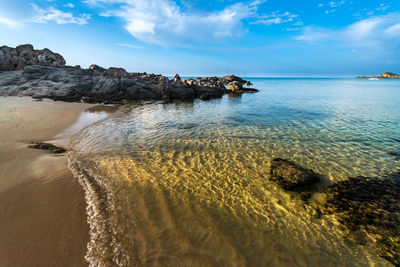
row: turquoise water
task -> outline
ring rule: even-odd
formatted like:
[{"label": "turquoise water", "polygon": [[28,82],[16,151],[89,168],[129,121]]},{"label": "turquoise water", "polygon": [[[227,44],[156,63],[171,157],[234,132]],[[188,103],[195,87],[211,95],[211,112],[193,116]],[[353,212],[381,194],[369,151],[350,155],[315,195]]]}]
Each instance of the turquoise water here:
[{"label": "turquoise water", "polygon": [[111,118],[84,129],[71,140],[70,166],[85,188],[88,205],[88,220],[91,226],[91,236],[87,258],[92,266],[104,265],[245,266],[391,266],[388,262],[380,258],[372,245],[361,246],[349,240],[347,231],[339,224],[334,216],[317,216],[317,205],[324,202],[324,193],[317,193],[307,205],[295,194],[282,190],[269,180],[270,160],[276,157],[286,158],[322,174],[328,184],[355,176],[379,176],[400,170],[400,80],[321,79],[255,78],[251,80],[260,92],[236,97],[224,96],[221,100],[163,103],[145,103],[122,106]]}]

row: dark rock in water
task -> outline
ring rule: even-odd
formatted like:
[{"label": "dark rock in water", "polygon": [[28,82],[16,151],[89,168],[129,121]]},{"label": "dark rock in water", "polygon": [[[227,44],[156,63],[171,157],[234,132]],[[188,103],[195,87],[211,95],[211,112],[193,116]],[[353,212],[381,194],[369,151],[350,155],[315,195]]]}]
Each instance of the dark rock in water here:
[{"label": "dark rock in water", "polygon": [[61,147],[58,147],[54,145],[49,143],[39,142],[33,142],[32,144],[27,147],[34,149],[46,150],[56,154],[65,153],[66,151],[66,149]]},{"label": "dark rock in water", "polygon": [[212,96],[210,94],[206,93],[201,95],[200,94],[200,98],[199,96],[200,100],[201,100],[205,101],[213,99],[212,98]]},{"label": "dark rock in water", "polygon": [[357,177],[331,185],[327,192],[327,201],[324,208],[324,212],[330,214],[334,214],[338,217],[340,222],[348,228],[354,234],[361,231],[365,232],[371,238],[371,242],[380,250],[380,256],[390,261],[396,266],[400,266],[400,171],[389,176],[382,178],[377,178]]},{"label": "dark rock in water", "polygon": [[245,92],[252,93],[259,92],[259,90],[254,88],[242,88],[242,91]]},{"label": "dark rock in water", "polygon": [[300,188],[314,185],[319,182],[320,176],[312,170],[304,168],[290,161],[280,158],[276,158],[271,161],[270,179],[275,182],[283,188],[287,190],[295,190]]}]

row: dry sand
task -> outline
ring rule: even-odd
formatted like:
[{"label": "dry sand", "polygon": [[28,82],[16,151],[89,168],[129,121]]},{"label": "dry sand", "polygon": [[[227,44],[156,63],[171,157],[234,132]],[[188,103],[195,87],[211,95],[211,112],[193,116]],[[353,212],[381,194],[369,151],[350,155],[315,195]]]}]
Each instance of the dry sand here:
[{"label": "dry sand", "polygon": [[[51,140],[75,122],[83,110],[92,106],[88,104],[56,102],[49,100],[38,102],[26,97],[0,97],[0,266],[88,266],[84,258],[88,239],[88,226],[86,220],[84,194],[82,189],[67,167],[67,159],[65,155],[53,155],[43,151],[30,149],[26,146],[32,141],[42,141]],[[64,140],[57,142],[63,142],[69,136],[63,136]]]}]

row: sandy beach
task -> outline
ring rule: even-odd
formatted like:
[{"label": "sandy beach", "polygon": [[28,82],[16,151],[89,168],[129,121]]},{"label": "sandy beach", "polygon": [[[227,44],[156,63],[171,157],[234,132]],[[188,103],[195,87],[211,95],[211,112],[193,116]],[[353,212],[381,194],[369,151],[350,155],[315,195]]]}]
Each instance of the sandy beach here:
[{"label": "sandy beach", "polygon": [[88,266],[85,260],[86,246],[88,239],[88,226],[86,220],[84,194],[82,189],[67,167],[67,159],[65,155],[54,155],[43,151],[30,149],[26,146],[32,141],[56,141],[56,143],[66,143],[68,139],[68,134],[54,140],[55,136],[61,133],[76,121],[83,110],[92,106],[88,104],[57,102],[46,100],[38,102],[28,97],[1,97],[0,102],[0,239],[0,266]]}]

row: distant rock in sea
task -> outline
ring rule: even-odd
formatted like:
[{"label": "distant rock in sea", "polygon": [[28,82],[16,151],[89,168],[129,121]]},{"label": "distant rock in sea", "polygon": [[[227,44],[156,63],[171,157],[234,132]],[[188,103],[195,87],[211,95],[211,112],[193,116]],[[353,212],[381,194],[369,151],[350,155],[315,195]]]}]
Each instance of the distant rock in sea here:
[{"label": "distant rock in sea", "polygon": [[182,79],[178,74],[171,80],[164,76],[144,73],[130,73],[122,68],[112,68],[106,69],[96,65],[92,65],[87,69],[83,69],[79,66],[66,66],[66,61],[59,53],[53,53],[50,49],[35,50],[32,45],[26,44],[13,48],[5,46],[0,47],[0,96],[30,96],[37,99],[47,98],[70,102],[107,103],[118,103],[128,100],[167,100],[184,99],[189,100],[197,98],[206,100],[220,97],[230,92],[225,86],[233,81],[241,89],[237,93],[254,92],[258,90],[243,87],[243,85],[251,85],[251,83],[239,77],[232,75],[221,77],[210,77],[191,79]]},{"label": "distant rock in sea", "polygon": [[400,79],[400,75],[390,72],[387,72],[383,73],[378,76],[372,76],[370,77],[362,75],[360,76],[355,77],[357,78],[364,78],[368,79],[370,78],[387,79]]}]

